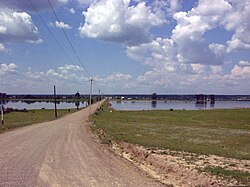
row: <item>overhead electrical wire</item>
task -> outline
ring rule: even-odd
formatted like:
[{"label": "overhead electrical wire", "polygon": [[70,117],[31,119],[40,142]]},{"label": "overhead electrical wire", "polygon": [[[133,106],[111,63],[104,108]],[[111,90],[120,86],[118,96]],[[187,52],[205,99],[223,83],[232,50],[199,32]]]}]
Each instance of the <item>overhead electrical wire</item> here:
[{"label": "overhead electrical wire", "polygon": [[[33,1],[29,0],[30,3],[32,7],[35,11],[41,20],[43,24],[46,28],[52,37],[55,41],[56,43],[63,53],[71,63],[71,64],[75,64],[68,54],[64,49],[53,33],[50,29],[41,15],[35,6],[32,2]],[[79,68],[78,71],[80,72]],[[85,71],[87,72],[86,69]]]},{"label": "overhead electrical wire", "polygon": [[29,0],[30,3],[32,7],[35,11],[39,17],[46,28],[57,44],[62,51],[64,55],[68,58],[68,59],[73,65],[73,61],[72,60],[64,49],[59,42],[51,30],[50,30],[45,21],[38,11],[34,5],[31,0]]},{"label": "overhead electrical wire", "polygon": [[[76,56],[78,61],[79,61],[82,66],[84,70],[90,78],[91,79],[93,80],[93,78],[90,74],[86,67],[83,64],[77,52],[69,38],[66,32],[62,26],[60,21],[50,1],[51,0],[48,0],[49,5],[53,12],[53,13],[57,20],[60,25],[61,28],[68,42]],[[43,18],[40,14],[36,7],[35,6],[32,2],[33,1],[29,0],[30,3],[32,7],[35,11],[48,31],[57,44],[60,49],[61,49],[64,54],[72,64],[74,64],[73,61],[68,54],[64,49],[53,33],[48,26]]]},{"label": "overhead electrical wire", "polygon": [[88,70],[84,65],[75,48],[69,38],[65,30],[62,25],[60,20],[56,13],[56,12],[51,3],[50,0],[47,0],[51,9],[52,10],[54,15],[56,18],[56,19],[58,22],[68,42],[76,56],[78,61],[79,61],[83,68],[86,72],[90,78],[89,80],[92,82],[93,81],[94,81],[93,77],[89,72]]},{"label": "overhead electrical wire", "polygon": [[68,36],[65,30],[61,24],[61,22],[54,9],[50,1],[51,0],[47,0],[51,9],[52,9],[53,13],[57,20],[67,40],[72,49],[76,56],[78,60],[86,72],[90,77],[92,77],[85,66],[84,66],[82,61],[73,45]]}]

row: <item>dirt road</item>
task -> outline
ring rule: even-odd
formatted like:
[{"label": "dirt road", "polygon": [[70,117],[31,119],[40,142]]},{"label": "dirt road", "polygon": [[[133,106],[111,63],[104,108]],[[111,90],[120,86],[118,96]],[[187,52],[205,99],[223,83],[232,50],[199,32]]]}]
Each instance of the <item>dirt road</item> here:
[{"label": "dirt road", "polygon": [[[69,115],[54,121],[44,123],[36,124],[5,133],[0,135],[0,186],[26,186],[30,187],[35,186],[120,186],[162,186],[148,178],[133,166],[122,159],[111,154],[107,151],[103,150],[98,144],[93,141],[86,128],[87,120],[90,110],[87,108],[78,112]],[[92,106],[92,112],[96,109],[97,104]]]}]

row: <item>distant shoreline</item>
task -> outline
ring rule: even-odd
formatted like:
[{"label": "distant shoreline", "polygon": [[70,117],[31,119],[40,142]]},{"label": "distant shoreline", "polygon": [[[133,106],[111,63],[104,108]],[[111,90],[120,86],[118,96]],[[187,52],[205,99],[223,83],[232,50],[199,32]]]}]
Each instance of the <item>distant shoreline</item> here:
[{"label": "distant shoreline", "polygon": [[[225,95],[203,94],[182,94],[184,95],[178,94],[159,94],[153,93],[155,94],[101,94],[103,95],[93,94],[92,97],[94,99],[99,99],[99,97],[105,97],[111,100],[125,100],[136,101],[143,100],[154,101],[152,100],[161,101],[195,101],[198,99],[197,96],[201,95],[205,96],[204,101],[210,101],[212,96],[215,101],[250,101],[250,95]],[[0,101],[25,101],[50,102],[54,101],[54,95],[50,94],[12,94],[0,93]],[[62,102],[81,102],[86,101],[90,98],[88,94],[79,94],[78,92],[78,95],[74,94],[57,94],[56,96],[56,100]]]},{"label": "distant shoreline", "polygon": [[[19,102],[17,101],[26,102],[54,102],[54,98],[38,99],[40,98],[32,99],[16,98],[0,98],[0,101],[14,101]],[[84,102],[88,100],[84,98],[80,99],[75,99],[57,98],[56,101],[59,102]]]},{"label": "distant shoreline", "polygon": [[[187,102],[196,101],[196,99],[189,100],[175,99],[156,99],[158,100],[150,99],[111,99],[109,100],[118,101],[180,101]],[[242,99],[240,100],[235,99],[227,100],[229,99],[222,100],[224,99],[220,99],[218,100],[214,100],[217,101],[250,101],[250,99],[242,100]],[[207,100],[207,102],[210,102],[210,100]]]},{"label": "distant shoreline", "polygon": [[[109,100],[118,101],[154,101],[181,101],[185,102],[196,101],[196,99],[155,99],[157,100],[148,98],[142,99],[143,98],[133,99],[126,98],[124,99],[111,99]],[[37,98],[32,99],[20,98],[0,98],[0,101],[16,101],[27,102],[54,102],[54,98],[43,98],[45,99]],[[67,98],[56,98],[57,102],[83,102],[88,101],[88,98],[75,99]],[[250,101],[250,99],[223,99],[219,98],[221,99],[217,99],[214,101]],[[210,100],[207,100],[207,102],[210,102]]]}]

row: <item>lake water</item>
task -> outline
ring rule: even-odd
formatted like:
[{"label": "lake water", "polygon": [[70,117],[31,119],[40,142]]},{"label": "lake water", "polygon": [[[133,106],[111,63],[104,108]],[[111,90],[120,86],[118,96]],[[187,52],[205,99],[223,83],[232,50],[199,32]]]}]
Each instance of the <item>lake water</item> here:
[{"label": "lake water", "polygon": [[[122,101],[111,100],[112,107],[117,110],[168,110],[172,108],[172,109],[177,110],[184,110],[182,109],[188,110],[211,109],[221,109],[246,108],[250,108],[250,101],[215,101],[215,104],[210,104],[210,102],[207,102],[207,104],[196,104],[196,101],[158,101],[156,102],[143,100],[133,101],[124,100]],[[5,108],[24,109],[24,108],[29,109],[39,109],[43,108],[48,109],[54,109],[54,103],[52,102],[24,102],[18,101],[16,102],[10,101],[8,102],[4,102],[0,103],[3,104]],[[77,108],[78,104],[80,108],[82,107],[86,107],[87,103],[85,102],[76,103],[72,102],[61,102],[56,104],[58,109],[62,109]]]},{"label": "lake water", "polygon": [[[22,109],[26,108],[27,109],[39,109],[43,108],[48,109],[54,109],[54,103],[52,102],[26,102],[16,101],[18,102],[8,101],[9,102],[2,101],[2,103],[5,108]],[[86,107],[87,103],[85,102],[73,103],[75,102],[59,102],[61,103],[57,103],[57,109],[62,109],[77,108],[77,105],[79,105],[79,108]]]},{"label": "lake water", "polygon": [[207,104],[196,104],[196,101],[147,101],[143,100],[133,101],[129,101],[125,100],[121,101],[111,100],[112,107],[117,110],[167,110],[171,109],[178,110],[184,110],[182,109],[189,110],[210,109],[224,109],[245,108],[250,108],[250,101],[215,101],[215,104],[210,104],[210,102],[207,102]]}]

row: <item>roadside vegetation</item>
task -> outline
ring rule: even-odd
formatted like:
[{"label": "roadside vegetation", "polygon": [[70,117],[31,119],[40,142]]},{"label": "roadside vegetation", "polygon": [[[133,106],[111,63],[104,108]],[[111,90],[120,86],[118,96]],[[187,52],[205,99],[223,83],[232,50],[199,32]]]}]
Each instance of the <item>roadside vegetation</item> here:
[{"label": "roadside vegetation", "polygon": [[91,118],[95,125],[91,128],[95,131],[100,131],[105,133],[105,138],[103,133],[98,133],[104,143],[109,143],[111,140],[120,141],[141,145],[148,148],[160,148],[208,155],[213,154],[221,156],[242,159],[250,159],[250,109],[230,109],[208,110],[196,110],[156,111],[117,111],[110,108],[106,102],[103,106],[103,110],[98,110]]},{"label": "roadside vegetation", "polygon": [[[1,133],[18,128],[24,126],[48,121],[55,120],[55,114],[53,109],[41,109],[37,110],[29,110],[26,112],[14,112],[8,113],[4,115],[4,125],[0,125],[0,133]],[[76,109],[69,109],[71,110],[65,109],[59,109],[58,112],[58,118],[65,116],[67,114],[77,111]]]},{"label": "roadside vegetation", "polygon": [[242,171],[236,170],[228,170],[221,167],[214,167],[208,166],[210,167],[206,167],[200,171],[205,172],[207,172],[214,175],[221,177],[230,179],[233,178],[237,180],[237,181],[241,181],[242,183],[249,184],[250,180],[250,173]]}]

